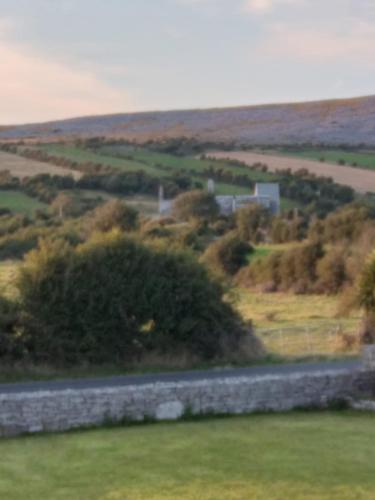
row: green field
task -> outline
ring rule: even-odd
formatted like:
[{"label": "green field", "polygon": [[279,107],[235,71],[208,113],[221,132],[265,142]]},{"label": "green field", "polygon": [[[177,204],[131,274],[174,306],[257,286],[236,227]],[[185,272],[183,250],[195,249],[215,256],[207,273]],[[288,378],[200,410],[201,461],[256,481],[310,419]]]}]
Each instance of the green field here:
[{"label": "green field", "polygon": [[8,500],[178,500],[248,500],[252,499],[279,500],[371,500],[375,498],[375,446],[375,419],[374,415],[344,412],[306,413],[225,418],[181,423],[165,423],[135,427],[97,430],[68,434],[21,438],[0,442],[0,498]]},{"label": "green field", "polygon": [[295,151],[286,149],[282,151],[289,156],[297,157],[305,159],[323,160],[329,163],[337,164],[340,160],[344,160],[347,166],[355,166],[366,169],[375,170],[375,151],[355,151],[351,152],[339,150],[321,150],[309,149],[302,151]]},{"label": "green field", "polygon": [[46,205],[33,198],[30,197],[23,193],[18,191],[8,190],[0,190],[0,208],[5,208],[10,210],[15,213],[19,213],[28,215],[32,215],[34,211],[38,209],[45,208]]},{"label": "green field", "polygon": [[[141,170],[153,176],[162,177],[170,176],[173,171],[180,172],[184,171],[190,175],[194,181],[205,182],[198,174],[211,165],[231,172],[237,175],[246,175],[255,182],[270,181],[275,179],[275,175],[249,169],[248,167],[234,166],[225,161],[203,160],[192,157],[179,157],[167,154],[156,153],[142,149],[138,149],[120,146],[102,147],[98,153],[78,147],[60,144],[49,144],[41,146],[43,150],[51,155],[65,158],[78,162],[86,162],[101,163],[122,171],[137,171]],[[218,194],[249,194],[249,188],[223,182],[216,184],[216,190]],[[282,199],[282,208],[289,209],[295,207],[296,203],[290,200]],[[197,175],[193,176],[195,171]]]},{"label": "green field", "polygon": [[225,161],[220,161],[201,159],[189,156],[177,156],[138,149],[121,146],[108,146],[102,148],[101,152],[114,155],[132,156],[135,160],[154,165],[159,165],[180,170],[200,172],[212,166],[218,168],[229,169],[233,174],[240,175],[248,175],[252,180],[262,182],[275,178],[272,174],[257,171],[249,171],[249,168],[245,166],[236,166]]}]

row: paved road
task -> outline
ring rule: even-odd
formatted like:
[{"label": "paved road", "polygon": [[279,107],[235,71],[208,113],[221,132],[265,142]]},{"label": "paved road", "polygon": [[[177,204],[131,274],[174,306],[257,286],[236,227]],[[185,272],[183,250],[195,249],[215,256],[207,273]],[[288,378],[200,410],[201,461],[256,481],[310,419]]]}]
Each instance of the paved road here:
[{"label": "paved road", "polygon": [[44,391],[61,391],[69,389],[88,389],[108,387],[116,387],[134,385],[142,385],[150,383],[165,382],[172,382],[195,381],[207,379],[229,378],[231,377],[273,375],[297,373],[312,373],[320,371],[345,370],[354,370],[359,369],[360,365],[359,361],[352,361],[347,361],[316,363],[297,364],[267,365],[256,366],[247,368],[229,369],[222,368],[204,371],[197,371],[166,373],[153,373],[142,375],[135,375],[98,378],[63,380],[40,382],[31,382],[7,384],[0,384],[0,394],[20,393]]}]

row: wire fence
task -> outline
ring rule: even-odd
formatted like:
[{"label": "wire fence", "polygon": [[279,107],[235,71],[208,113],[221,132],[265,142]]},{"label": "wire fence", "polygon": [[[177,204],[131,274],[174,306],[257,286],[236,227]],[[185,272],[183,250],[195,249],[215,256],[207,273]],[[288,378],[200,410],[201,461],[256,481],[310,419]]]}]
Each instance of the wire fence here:
[{"label": "wire fence", "polygon": [[305,356],[313,356],[354,355],[358,353],[360,348],[358,339],[358,335],[353,328],[339,324],[320,324],[318,325],[307,325],[291,327],[270,329],[257,329],[256,333],[262,340],[268,352],[279,355],[292,357]]}]

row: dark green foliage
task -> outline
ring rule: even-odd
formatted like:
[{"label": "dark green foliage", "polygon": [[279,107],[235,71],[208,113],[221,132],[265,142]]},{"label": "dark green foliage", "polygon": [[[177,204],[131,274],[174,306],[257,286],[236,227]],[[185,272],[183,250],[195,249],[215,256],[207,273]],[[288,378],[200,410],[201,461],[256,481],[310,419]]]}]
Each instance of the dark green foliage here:
[{"label": "dark green foliage", "polygon": [[208,266],[211,271],[220,276],[227,275],[233,275],[237,273],[239,269],[247,264],[249,255],[254,250],[249,244],[241,239],[238,234],[232,232],[224,236],[210,245],[207,249],[202,258],[202,261]]},{"label": "dark green foliage", "polygon": [[199,190],[183,193],[175,199],[174,203],[173,210],[176,217],[182,220],[195,220],[193,219],[214,220],[219,214],[219,207],[213,194]]},{"label": "dark green foliage", "polygon": [[9,358],[15,358],[20,356],[22,349],[21,341],[17,337],[16,332],[16,328],[18,321],[18,315],[19,313],[17,304],[0,295],[0,359]]},{"label": "dark green foliage", "polygon": [[123,202],[119,200],[111,200],[101,205],[94,211],[92,219],[90,221],[90,228],[95,231],[107,232],[115,228],[125,231],[134,231],[138,226],[138,212],[133,208],[127,205]]},{"label": "dark green foliage", "polygon": [[222,299],[223,292],[219,285],[209,279],[204,268],[185,254],[156,251],[115,232],[97,236],[75,250],[63,243],[42,243],[39,249],[30,253],[20,276],[19,287],[26,343],[29,354],[33,359],[56,363],[105,362],[120,362],[140,357],[147,352],[179,353],[184,352],[204,360],[212,359],[236,350],[243,339],[249,338],[253,339],[254,355],[256,342],[246,330],[239,317]]}]

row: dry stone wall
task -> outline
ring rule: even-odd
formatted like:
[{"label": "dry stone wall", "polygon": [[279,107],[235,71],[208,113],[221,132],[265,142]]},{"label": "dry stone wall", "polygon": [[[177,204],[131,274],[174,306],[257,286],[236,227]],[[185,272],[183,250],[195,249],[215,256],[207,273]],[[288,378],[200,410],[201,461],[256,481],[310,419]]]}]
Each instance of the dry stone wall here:
[{"label": "dry stone wall", "polygon": [[120,422],[124,420],[141,421],[145,419],[168,420],[180,419],[184,414],[200,415],[209,414],[241,414],[257,412],[280,412],[299,408],[318,407],[323,408],[335,401],[347,398],[368,397],[375,393],[375,371],[351,371],[343,370],[312,373],[297,373],[285,375],[272,375],[192,381],[160,383],[95,389],[65,390],[8,394],[0,394],[0,435],[5,436],[27,433],[64,431],[82,427],[99,426],[109,422]]}]

